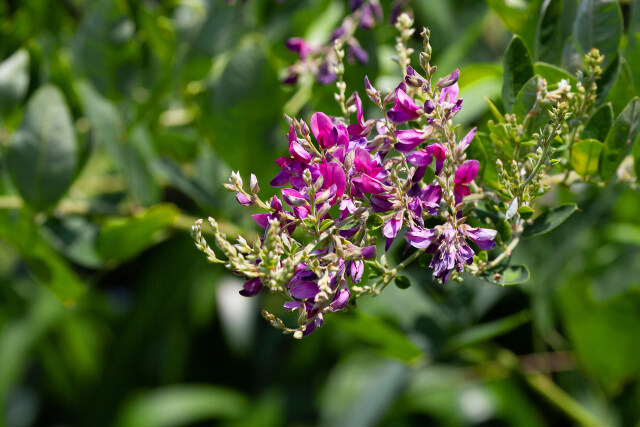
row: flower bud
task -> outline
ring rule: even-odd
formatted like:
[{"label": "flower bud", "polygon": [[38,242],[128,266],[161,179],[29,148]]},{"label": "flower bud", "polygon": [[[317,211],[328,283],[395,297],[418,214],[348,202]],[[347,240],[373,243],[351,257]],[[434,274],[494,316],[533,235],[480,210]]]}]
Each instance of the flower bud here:
[{"label": "flower bud", "polygon": [[250,183],[250,187],[251,191],[253,194],[257,194],[260,190],[257,179],[258,178],[254,175],[256,174],[251,174]]}]

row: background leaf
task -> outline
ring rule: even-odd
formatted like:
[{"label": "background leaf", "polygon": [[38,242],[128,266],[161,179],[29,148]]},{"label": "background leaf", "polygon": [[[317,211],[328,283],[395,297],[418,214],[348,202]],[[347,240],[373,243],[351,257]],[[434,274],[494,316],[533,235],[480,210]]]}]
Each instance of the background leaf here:
[{"label": "background leaf", "polygon": [[506,111],[510,112],[517,96],[522,87],[534,76],[532,57],[523,39],[518,36],[514,36],[509,44],[505,53],[503,64],[503,83],[502,96]]},{"label": "background leaf", "polygon": [[579,5],[577,15],[574,23],[573,32],[575,38],[582,49],[583,53],[587,53],[592,48],[598,48],[601,54],[605,56],[604,65],[608,64],[617,50],[623,33],[623,24],[621,11],[617,0],[582,0]]},{"label": "background leaf", "polygon": [[545,0],[542,6],[538,23],[536,30],[535,51],[535,60],[555,64],[560,63],[564,41],[562,27],[563,0]]},{"label": "background leaf", "polygon": [[174,206],[166,204],[158,204],[131,218],[109,221],[101,227],[97,242],[97,251],[104,260],[119,261],[131,258],[152,244],[159,233],[174,223],[178,215],[178,211]]},{"label": "background leaf", "polygon": [[614,121],[614,112],[611,103],[607,103],[600,106],[591,116],[580,133],[580,139],[593,139],[599,141],[604,142],[609,131],[613,125]]},{"label": "background leaf", "polygon": [[586,139],[573,144],[571,159],[571,167],[584,179],[598,172],[598,164],[603,145],[603,143],[594,139]]},{"label": "background leaf", "polygon": [[531,225],[526,225],[522,234],[523,237],[532,237],[544,234],[554,229],[560,225],[574,213],[577,209],[577,205],[573,204],[566,204],[546,211],[534,219]]},{"label": "background leaf", "polygon": [[29,73],[29,66],[30,60],[28,51],[24,48],[19,50],[9,57],[0,63],[0,111],[11,109],[20,103],[24,98],[27,92],[30,78]]},{"label": "background leaf", "polygon": [[606,137],[599,163],[599,173],[603,180],[608,181],[614,174],[640,132],[640,98],[633,98],[617,118],[613,126]]},{"label": "background leaf", "polygon": [[9,170],[23,199],[37,210],[42,210],[54,204],[67,190],[73,177],[78,159],[76,138],[70,113],[62,93],[54,86],[47,85],[38,89],[29,100],[20,127],[11,139],[9,154]]}]

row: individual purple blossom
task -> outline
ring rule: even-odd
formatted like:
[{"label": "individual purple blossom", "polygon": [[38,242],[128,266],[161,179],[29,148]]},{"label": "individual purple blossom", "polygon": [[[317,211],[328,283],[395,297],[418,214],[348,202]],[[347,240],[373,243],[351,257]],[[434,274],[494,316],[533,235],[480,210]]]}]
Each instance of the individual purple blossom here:
[{"label": "individual purple blossom", "polygon": [[460,203],[464,196],[470,195],[471,193],[469,185],[477,175],[479,167],[479,160],[467,160],[456,170],[454,178],[454,191],[456,203]]},{"label": "individual purple blossom", "polygon": [[414,129],[408,129],[406,130],[399,130],[395,131],[395,135],[397,142],[394,146],[395,149],[400,152],[405,153],[412,151],[429,137],[430,133]]},{"label": "individual purple blossom", "polygon": [[320,172],[323,178],[323,183],[322,188],[327,189],[334,185],[336,186],[336,197],[330,202],[331,204],[335,203],[336,199],[341,197],[344,193],[346,188],[346,177],[342,166],[336,163],[323,161],[319,166]]},{"label": "individual purple blossom", "polygon": [[318,69],[318,73],[316,77],[317,81],[321,84],[328,85],[334,82],[337,78],[336,74],[332,71],[332,67],[327,60],[323,61]]},{"label": "individual purple blossom", "polygon": [[346,127],[341,124],[334,124],[330,117],[321,112],[313,113],[310,123],[311,130],[319,144],[324,150],[336,145],[347,145],[349,141],[349,135]]},{"label": "individual purple blossom", "polygon": [[354,100],[356,108],[356,123],[348,126],[347,128],[349,136],[354,137],[364,137],[368,136],[371,131],[374,122],[365,122],[363,115],[363,109],[362,102],[357,92],[354,92]]},{"label": "individual purple blossom", "polygon": [[244,206],[251,206],[256,203],[255,202],[255,201],[249,198],[244,194],[241,192],[237,192],[236,197],[236,201],[237,199],[238,203]]},{"label": "individual purple blossom", "polygon": [[367,52],[353,39],[348,43],[347,58],[350,63],[352,63],[356,60],[363,65],[368,63],[369,56]]},{"label": "individual purple blossom", "polygon": [[300,57],[300,59],[304,60],[308,54],[312,52],[313,48],[303,39],[298,37],[290,38],[285,42],[286,48],[293,52],[298,53]]},{"label": "individual purple blossom", "polygon": [[388,119],[397,124],[401,124],[418,118],[422,115],[422,111],[412,98],[408,96],[404,90],[399,86],[395,91],[395,104],[387,113]]},{"label": "individual purple blossom", "polygon": [[414,152],[407,156],[407,161],[412,164],[419,167],[426,167],[430,165],[435,157],[436,160],[436,167],[435,171],[436,175],[440,175],[448,149],[439,143],[433,143],[421,150]]},{"label": "individual purple blossom", "polygon": [[290,126],[288,135],[289,147],[289,151],[293,158],[303,163],[308,164],[312,160],[313,156],[303,147],[297,141],[297,135],[295,130],[293,126]]},{"label": "individual purple blossom", "polygon": [[400,211],[395,214],[388,220],[384,223],[383,228],[382,234],[386,239],[385,250],[389,249],[395,238],[402,226],[402,221],[403,213],[404,212]]},{"label": "individual purple blossom", "polygon": [[243,289],[239,292],[241,296],[249,297],[257,295],[263,286],[262,281],[258,278],[253,278],[246,281],[243,285]]},{"label": "individual purple blossom", "polygon": [[421,197],[422,202],[424,207],[430,215],[434,216],[438,215],[439,210],[442,197],[442,188],[437,184],[429,184],[423,191]]},{"label": "individual purple blossom", "polygon": [[470,144],[473,139],[474,138],[476,133],[477,127],[474,127],[461,139],[456,148],[457,152],[458,155],[462,155],[462,154]]}]

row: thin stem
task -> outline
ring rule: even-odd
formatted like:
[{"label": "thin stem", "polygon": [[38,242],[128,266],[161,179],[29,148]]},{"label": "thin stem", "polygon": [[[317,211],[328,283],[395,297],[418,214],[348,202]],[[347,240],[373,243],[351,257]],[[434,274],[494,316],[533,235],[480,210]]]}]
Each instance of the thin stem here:
[{"label": "thin stem", "polygon": [[408,257],[405,259],[392,270],[391,271],[392,273],[396,273],[397,271],[402,269],[406,267],[412,262],[419,257],[422,252],[423,251],[417,250]]},{"label": "thin stem", "polygon": [[515,248],[519,243],[520,239],[521,238],[517,237],[516,238],[512,240],[505,250],[492,261],[492,262],[488,264],[488,268],[492,268],[497,266],[505,257],[510,256]]}]

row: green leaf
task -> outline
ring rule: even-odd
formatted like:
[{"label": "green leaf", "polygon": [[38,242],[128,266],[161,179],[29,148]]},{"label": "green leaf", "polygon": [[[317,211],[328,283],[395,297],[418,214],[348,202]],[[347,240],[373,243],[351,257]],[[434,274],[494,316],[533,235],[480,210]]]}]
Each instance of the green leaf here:
[{"label": "green leaf", "polygon": [[113,261],[123,261],[134,257],[151,245],[156,241],[159,233],[172,225],[178,217],[179,212],[173,205],[165,204],[158,204],[131,218],[107,221],[102,227],[97,242],[97,250],[103,259]]},{"label": "green leaf", "polygon": [[599,173],[603,180],[608,181],[613,176],[624,157],[628,152],[640,131],[640,98],[636,97],[631,100],[618,117],[606,137],[599,164]]},{"label": "green leaf", "polygon": [[477,325],[463,331],[452,337],[446,342],[445,347],[446,351],[454,351],[467,346],[481,343],[510,332],[527,323],[531,320],[531,314],[526,311],[522,311],[513,315],[498,320]]},{"label": "green leaf", "polygon": [[498,280],[498,284],[503,285],[508,285],[519,284],[524,283],[528,281],[530,277],[529,271],[527,267],[523,265],[516,265],[514,266],[509,266],[500,273],[502,277]]},{"label": "green leaf", "polygon": [[30,60],[28,51],[24,48],[19,50],[3,61],[0,65],[0,110],[2,111],[11,109],[20,103],[25,97],[29,84],[30,77],[29,74],[29,66]]},{"label": "green leaf", "polygon": [[56,203],[67,190],[72,181],[78,159],[78,149],[71,115],[61,91],[54,86],[46,85],[38,89],[28,101],[21,124],[10,142],[8,164],[10,172],[22,198],[36,210],[42,210]]},{"label": "green leaf", "polygon": [[597,95],[596,104],[603,102],[617,82],[621,71],[621,66],[620,55],[616,53],[612,58],[609,64],[605,66],[599,79],[597,82],[597,87],[596,91]]},{"label": "green leaf", "polygon": [[395,283],[398,288],[402,289],[406,289],[410,287],[411,286],[411,282],[409,278],[403,275],[397,275],[395,278]]},{"label": "green leaf", "polygon": [[598,163],[601,151],[602,151],[603,143],[594,139],[588,139],[574,143],[571,156],[571,167],[584,179],[598,172]]},{"label": "green leaf", "polygon": [[577,209],[577,204],[565,204],[553,209],[547,210],[535,219],[532,224],[525,226],[522,236],[526,238],[542,235],[554,229],[560,225],[574,213]]},{"label": "green leaf", "polygon": [[548,63],[542,62],[536,62],[534,65],[534,71],[536,75],[538,75],[546,80],[549,86],[553,86],[559,82],[563,79],[568,81],[571,85],[571,86],[575,88],[577,83],[577,79],[571,74],[562,68]]},{"label": "green leaf", "polygon": [[66,216],[61,219],[54,218],[50,218],[43,224],[42,235],[49,244],[74,262],[85,267],[92,268],[100,267],[103,263],[98,254],[95,247],[99,230],[99,226],[83,217],[79,216]]},{"label": "green leaf", "polygon": [[506,111],[510,112],[517,96],[522,87],[534,76],[532,57],[523,39],[516,35],[512,39],[507,48],[503,62],[503,86],[502,91],[503,101]]},{"label": "green leaf", "polygon": [[605,100],[611,102],[615,114],[619,114],[636,93],[636,89],[629,61],[620,54],[619,57],[619,68],[617,78],[606,96]]},{"label": "green leaf", "polygon": [[[536,75],[526,82],[517,95],[512,108],[512,113],[521,119],[524,120],[533,108],[536,102],[538,90],[538,81],[540,77]],[[538,132],[548,120],[548,112],[543,106],[541,111],[537,112],[532,118],[525,131],[529,132]]]},{"label": "green leaf", "polygon": [[636,173],[636,177],[640,177],[640,143],[636,143],[633,148],[632,151],[635,173]]},{"label": "green leaf", "polygon": [[407,363],[412,363],[418,361],[422,356],[422,351],[410,341],[402,331],[391,326],[378,317],[374,317],[360,312],[351,312],[340,316],[336,316],[331,320],[336,324],[338,329],[348,334],[353,338],[363,342],[373,347],[383,355],[399,359]]},{"label": "green leaf", "polygon": [[61,301],[68,306],[72,306],[85,291],[85,285],[62,257],[42,238],[40,229],[22,212],[17,219],[11,218],[4,211],[0,216],[0,240],[5,240],[14,246],[21,255],[27,266],[37,281],[45,286]]},{"label": "green leaf", "polygon": [[588,120],[580,134],[580,139],[584,140],[588,139],[592,139],[604,142],[609,131],[613,125],[614,121],[614,112],[611,103],[606,103],[599,107]]},{"label": "green leaf", "polygon": [[529,206],[527,206],[523,205],[518,208],[518,212],[523,219],[529,219],[535,211]]},{"label": "green leaf", "polygon": [[640,358],[636,357],[640,350],[640,340],[632,339],[640,328],[640,289],[632,288],[627,291],[604,300],[594,297],[590,277],[575,277],[560,289],[558,293],[562,322],[566,329],[568,338],[581,366],[601,383],[610,395],[619,392],[624,385],[640,378]]},{"label": "green leaf", "polygon": [[536,30],[535,51],[535,56],[536,60],[556,64],[560,63],[564,39],[563,38],[562,24],[563,4],[563,0],[545,0],[542,7],[540,16]]},{"label": "green leaf", "polygon": [[574,22],[573,33],[584,54],[593,48],[598,48],[601,54],[605,56],[605,66],[611,59],[611,55],[617,51],[623,32],[623,25],[622,14],[617,0],[582,0],[579,5],[576,18]]},{"label": "green leaf", "polygon": [[189,425],[201,421],[216,419],[231,419],[240,418],[249,408],[248,400],[245,396],[231,389],[207,385],[174,385],[161,388],[138,395],[128,402],[120,414],[116,425],[120,427],[167,427]]},{"label": "green leaf", "polygon": [[91,124],[97,142],[109,155],[117,167],[123,173],[128,188],[137,200],[144,206],[152,205],[160,200],[160,189],[150,172],[149,166],[155,158],[155,154],[151,138],[146,128],[142,125],[136,126],[132,131],[128,142],[123,118],[114,104],[104,97],[89,83],[85,81],[77,85],[85,113]]}]

